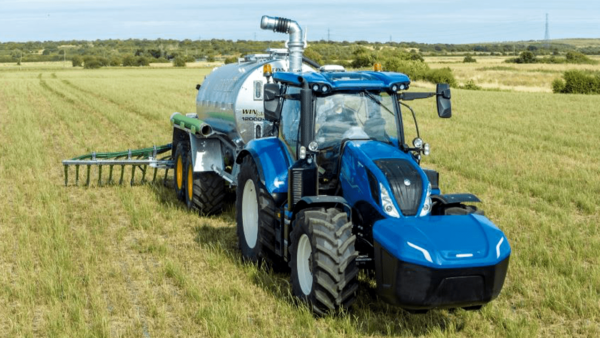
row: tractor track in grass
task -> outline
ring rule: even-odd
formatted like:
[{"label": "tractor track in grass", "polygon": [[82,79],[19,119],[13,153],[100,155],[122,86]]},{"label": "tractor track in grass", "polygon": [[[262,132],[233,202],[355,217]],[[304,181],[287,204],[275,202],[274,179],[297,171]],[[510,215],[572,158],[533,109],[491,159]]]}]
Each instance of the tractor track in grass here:
[{"label": "tractor track in grass", "polygon": [[[5,135],[19,135],[14,131],[22,129],[30,133],[29,137],[14,139],[11,144],[27,150],[31,154],[43,154],[47,152],[51,156],[35,156],[30,159],[28,171],[29,175],[24,171],[22,176],[13,178],[13,183],[19,187],[12,196],[25,196],[24,201],[20,201],[18,206],[34,211],[16,222],[10,222],[14,227],[14,243],[12,263],[12,288],[18,303],[25,302],[30,309],[28,316],[17,321],[14,334],[32,334],[43,336],[48,328],[49,307],[53,307],[43,295],[39,300],[32,300],[20,298],[20,288],[38,288],[42,295],[50,289],[56,290],[54,282],[70,284],[70,279],[54,281],[44,280],[43,276],[53,275],[52,269],[48,269],[47,258],[42,252],[52,251],[63,238],[60,232],[61,224],[61,218],[55,218],[53,222],[45,222],[39,213],[56,216],[56,211],[49,208],[49,201],[55,193],[51,190],[59,172],[54,170],[46,171],[46,168],[54,168],[53,159],[58,158],[62,145],[60,141],[53,142],[55,124],[51,124],[44,128],[38,128],[46,121],[51,121],[56,117],[49,112],[53,109],[44,95],[39,95],[40,90],[33,81],[22,82],[17,94],[28,102],[34,109],[25,109],[20,112],[16,105],[12,113],[16,112],[23,123],[20,129],[15,128],[11,129],[11,133]],[[30,253],[32,242],[34,246],[39,239],[34,236],[46,236],[47,240],[43,240],[43,245]],[[31,196],[30,188],[35,187],[40,195]],[[31,269],[29,274],[21,267],[31,265]],[[15,276],[15,266],[19,267],[19,276]],[[69,271],[65,271],[58,276],[69,276]],[[57,263],[56,267],[61,269],[65,267]],[[64,126],[61,122],[55,126]],[[15,286],[16,280],[21,285]],[[65,292],[61,285],[60,291]],[[58,304],[65,304],[62,300]],[[37,226],[32,226],[32,221]],[[25,245],[20,245],[23,240]],[[61,297],[65,294],[60,293]]]},{"label": "tractor track in grass", "polygon": [[[141,337],[150,338],[150,326],[148,320],[148,312],[142,301],[143,298],[138,291],[139,289],[138,284],[148,280],[152,274],[145,259],[133,251],[126,245],[116,245],[110,250],[115,257],[119,257],[119,262],[121,273],[125,281],[125,288],[134,312],[134,317],[128,320],[139,320],[141,328]],[[138,267],[143,265],[147,278],[138,278],[134,280],[132,273],[132,266]],[[116,323],[111,321],[110,329],[111,335],[117,335],[118,319]],[[110,314],[112,307],[110,297],[104,297],[107,306],[107,310]],[[135,233],[130,232],[128,237],[135,242],[137,239]],[[122,207],[120,207],[124,213],[128,212]],[[131,326],[126,326],[130,329],[134,328]]]},{"label": "tractor track in grass", "polygon": [[[58,109],[52,108],[56,115],[53,116],[54,118],[58,118],[58,122],[66,126],[65,130],[65,134],[72,142],[76,142],[80,148],[86,148],[85,139],[78,137],[74,134],[73,130],[81,129],[81,127],[75,124],[72,119],[67,117],[62,109]],[[51,94],[66,102],[67,102],[73,106],[75,106],[75,102],[72,100],[64,96],[63,94],[56,91],[49,86],[47,84],[44,80],[40,80],[40,86]]]},{"label": "tractor track in grass", "polygon": [[[136,258],[135,253],[129,252],[131,250],[126,250],[121,246],[117,245],[111,250],[116,256],[121,258],[119,261],[122,274],[126,282],[126,289],[134,311],[140,322],[142,331],[141,333],[143,337],[150,338],[148,321],[147,320],[147,311],[140,301],[140,297],[132,280],[131,267],[128,261]],[[50,88],[50,91],[57,95],[67,102],[70,100],[75,107],[78,103],[59,92],[54,90],[45,83],[42,86],[46,85],[46,89]],[[112,306],[109,297],[104,297],[107,307],[108,314],[110,314]],[[114,325],[109,325],[111,334],[115,335],[118,334]],[[53,150],[54,156],[60,158],[62,151]],[[139,266],[140,257],[137,257],[136,266]],[[150,276],[150,272],[148,269],[146,264],[143,262],[146,267],[146,271]],[[90,302],[88,294],[88,304]],[[127,212],[124,209],[123,212]]]},{"label": "tractor track in grass", "polygon": [[44,134],[50,133],[48,137],[48,144],[53,145],[52,150],[55,158],[60,160],[64,154],[67,154],[70,148],[67,148],[62,140],[64,140],[66,134],[69,141],[77,143],[80,147],[84,148],[85,146],[84,142],[79,138],[74,135],[71,128],[74,127],[67,123],[68,119],[63,116],[60,109],[56,109],[53,105],[52,106],[46,97],[42,96],[36,98],[40,103],[38,106],[42,107],[47,106],[54,114],[47,113],[45,109],[37,110],[46,116],[40,120],[45,121],[49,121],[58,116],[58,124],[54,123],[52,124],[51,128],[43,128]]},{"label": "tractor track in grass", "polygon": [[[70,104],[74,107],[79,108],[85,112],[95,117],[101,124],[105,126],[104,130],[109,130],[113,136],[115,132],[118,133],[121,139],[125,140],[129,139],[127,132],[121,127],[117,124],[108,119],[105,115],[98,111],[88,104],[83,102],[80,100],[75,100],[69,97],[63,93],[48,85],[47,82],[40,77],[40,83],[41,87],[55,95],[64,101]],[[97,130],[100,128],[88,127],[87,126],[86,130]]]},{"label": "tractor track in grass", "polygon": [[144,119],[149,122],[155,122],[163,119],[141,111],[134,107],[124,105],[113,99],[88,90],[82,88],[65,79],[59,80],[64,84],[87,95],[91,96],[103,102],[112,104],[124,111],[130,112],[139,117]]}]

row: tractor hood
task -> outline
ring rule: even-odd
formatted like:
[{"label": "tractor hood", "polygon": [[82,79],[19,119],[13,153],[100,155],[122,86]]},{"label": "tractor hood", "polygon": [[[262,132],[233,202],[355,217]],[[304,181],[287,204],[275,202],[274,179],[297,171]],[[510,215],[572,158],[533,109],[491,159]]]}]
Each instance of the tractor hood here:
[{"label": "tractor hood", "polygon": [[[393,198],[395,207],[402,215],[410,217],[419,215],[425,202],[427,189],[429,182],[427,176],[415,161],[410,154],[405,153],[392,144],[375,141],[347,141],[343,154],[341,176],[352,186],[360,186],[359,182],[364,175],[364,170],[372,179],[374,186],[371,192],[378,191],[374,199],[379,202],[380,183]],[[360,193],[350,197],[350,203],[354,203],[364,198]],[[343,190],[347,188],[342,185]]]},{"label": "tractor hood", "polygon": [[376,222],[373,227],[373,236],[374,240],[396,258],[402,261],[437,268],[464,268],[494,265],[508,257],[511,251],[510,245],[502,232],[484,216],[472,214],[468,215],[437,216],[393,218],[384,219]]},{"label": "tractor hood", "polygon": [[[352,206],[365,200],[365,196],[373,196],[373,201],[369,203],[385,218],[373,223],[373,240],[400,261],[436,268],[463,268],[495,265],[510,255],[510,247],[503,233],[486,216],[472,215],[419,216],[426,198],[426,192],[429,181],[425,173],[414,160],[411,155],[403,152],[394,145],[375,141],[347,141],[343,154],[341,173],[344,196]],[[379,196],[379,183],[394,196],[394,203],[401,214],[398,218],[387,215],[381,208]],[[375,187],[369,183],[371,179],[375,181]],[[411,184],[404,184],[407,177]]]}]

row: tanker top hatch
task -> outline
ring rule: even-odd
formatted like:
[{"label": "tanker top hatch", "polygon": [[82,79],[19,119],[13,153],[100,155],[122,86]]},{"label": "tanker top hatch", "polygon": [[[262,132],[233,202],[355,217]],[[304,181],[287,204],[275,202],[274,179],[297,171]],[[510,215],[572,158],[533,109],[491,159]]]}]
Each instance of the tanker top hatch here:
[{"label": "tanker top hatch", "polygon": [[255,62],[275,60],[284,60],[288,58],[289,54],[288,49],[283,49],[269,48],[265,50],[266,54],[251,54],[244,56],[244,62]]},{"label": "tanker top hatch", "polygon": [[244,61],[247,62],[256,62],[270,60],[271,58],[270,54],[252,54],[244,56]]},{"label": "tanker top hatch", "polygon": [[265,51],[269,53],[273,59],[283,59],[288,57],[289,56],[289,52],[287,49],[283,48],[277,49],[279,48],[269,48],[265,50]]}]

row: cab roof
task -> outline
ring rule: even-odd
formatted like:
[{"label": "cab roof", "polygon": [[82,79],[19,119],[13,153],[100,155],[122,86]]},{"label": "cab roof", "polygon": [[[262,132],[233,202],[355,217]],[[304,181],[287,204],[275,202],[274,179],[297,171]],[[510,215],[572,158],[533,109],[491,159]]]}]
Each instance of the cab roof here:
[{"label": "cab roof", "polygon": [[355,72],[325,72],[321,73],[315,72],[306,72],[302,73],[290,72],[274,72],[273,77],[274,81],[294,86],[302,86],[303,82],[308,82],[310,86],[317,85],[321,86],[326,85],[330,87],[331,91],[344,90],[377,90],[386,91],[391,90],[395,84],[397,90],[409,89],[410,80],[406,74],[391,72],[357,71]]}]

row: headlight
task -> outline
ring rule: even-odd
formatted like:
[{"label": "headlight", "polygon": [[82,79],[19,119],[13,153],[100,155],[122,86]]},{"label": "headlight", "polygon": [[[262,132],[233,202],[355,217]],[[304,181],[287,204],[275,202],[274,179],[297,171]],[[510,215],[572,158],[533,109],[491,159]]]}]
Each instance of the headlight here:
[{"label": "headlight", "polygon": [[418,138],[415,138],[413,141],[413,146],[416,148],[421,149],[423,147],[423,143],[422,139]]},{"label": "headlight", "polygon": [[424,216],[428,215],[431,211],[432,206],[431,193],[432,187],[430,183],[428,185],[425,202],[421,211],[420,216]]},{"label": "headlight", "polygon": [[430,147],[428,143],[425,143],[423,146],[423,153],[425,156],[429,156],[430,152]]},{"label": "headlight", "polygon": [[383,209],[386,214],[392,217],[399,218],[400,216],[387,189],[384,187],[382,183],[380,183],[381,200]]},{"label": "headlight", "polygon": [[305,159],[306,157],[306,149],[303,145],[302,147],[301,145],[299,153],[299,158],[301,159]]}]

